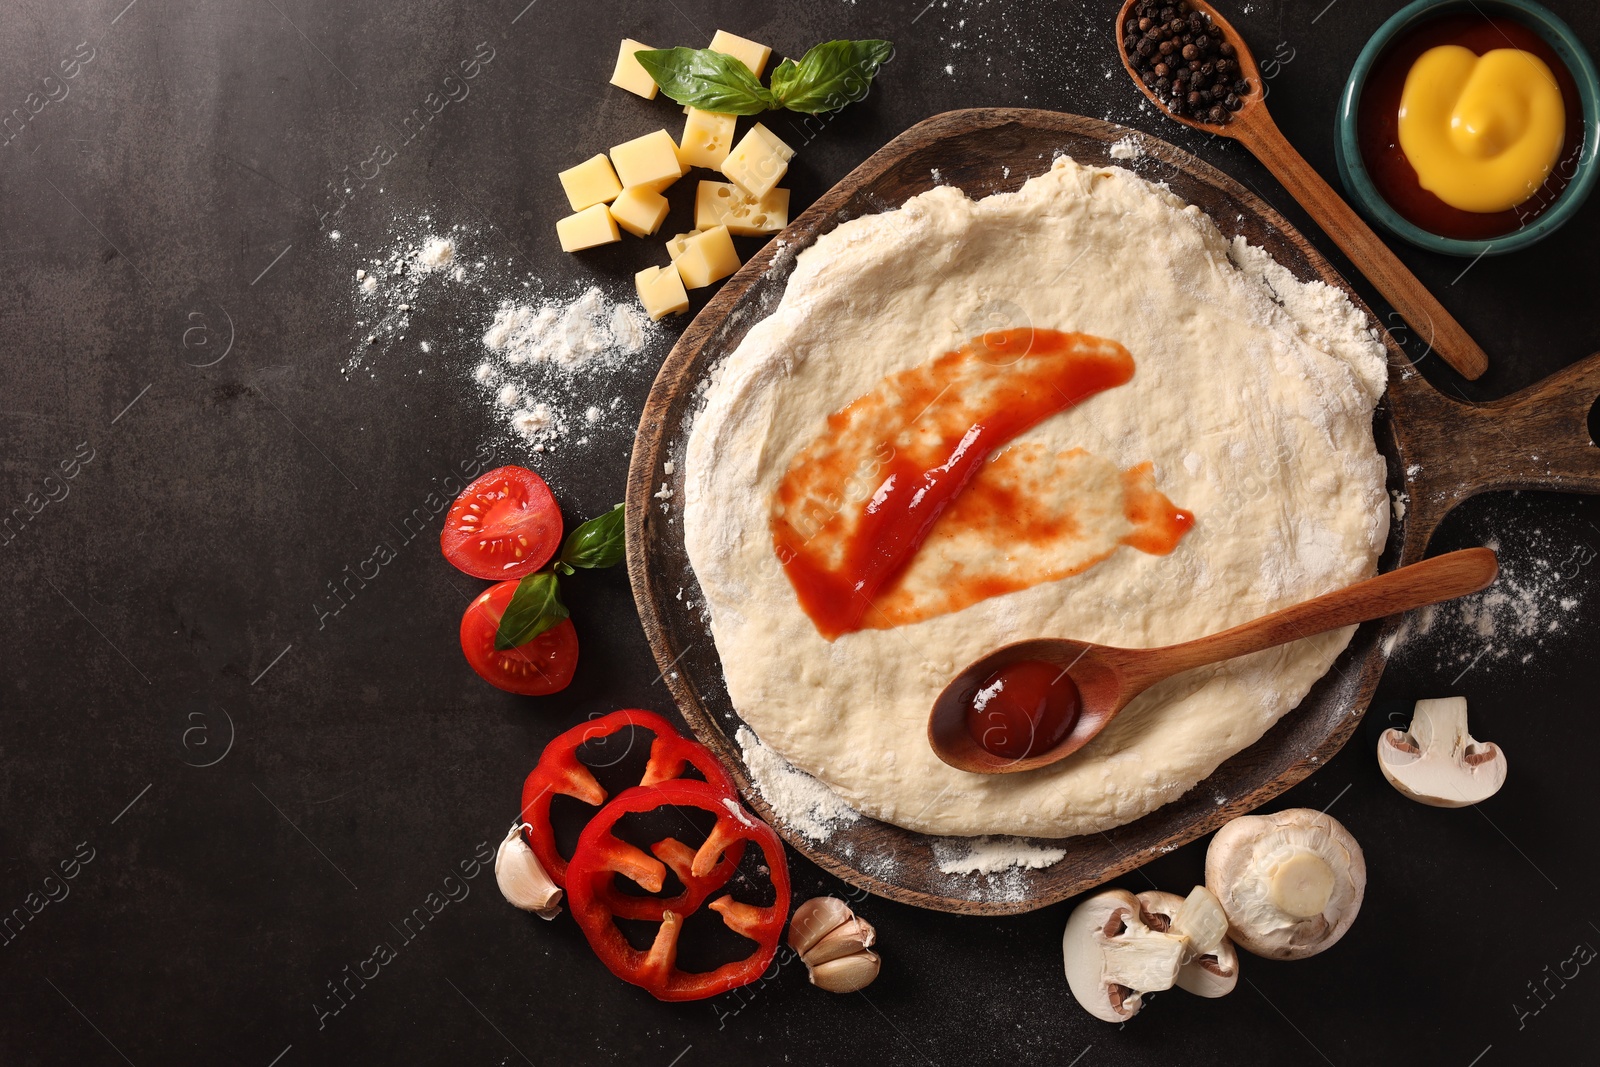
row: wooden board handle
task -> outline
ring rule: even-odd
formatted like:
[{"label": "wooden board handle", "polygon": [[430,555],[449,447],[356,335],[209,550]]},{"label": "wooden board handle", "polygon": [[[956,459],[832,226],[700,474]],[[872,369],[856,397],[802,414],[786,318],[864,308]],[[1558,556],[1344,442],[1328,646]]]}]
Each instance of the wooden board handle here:
[{"label": "wooden board handle", "polygon": [[1473,593],[1492,583],[1498,572],[1497,556],[1487,548],[1475,548],[1451,552],[1377,576],[1281,610],[1236,627],[1161,650],[1167,675],[1263,650],[1306,637]]},{"label": "wooden board handle", "polygon": [[1432,346],[1447,363],[1469,380],[1479,378],[1489,366],[1486,353],[1376,234],[1283,136],[1264,108],[1256,108],[1232,131],[1262,162],[1420,336],[1428,337]]},{"label": "wooden board handle", "polygon": [[1600,356],[1598,352],[1519,392],[1493,402],[1472,405],[1444,397],[1414,372],[1401,372],[1392,377],[1388,395],[1407,464],[1418,469],[1407,518],[1406,543],[1420,551],[1440,521],[1455,505],[1478,493],[1501,490],[1539,490],[1600,495],[1600,450],[1589,434],[1589,413],[1600,398]]}]

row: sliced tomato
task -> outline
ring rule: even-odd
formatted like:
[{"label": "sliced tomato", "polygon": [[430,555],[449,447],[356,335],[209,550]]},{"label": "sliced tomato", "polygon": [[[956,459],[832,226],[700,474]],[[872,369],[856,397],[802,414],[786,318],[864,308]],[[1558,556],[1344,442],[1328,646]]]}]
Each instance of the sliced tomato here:
[{"label": "sliced tomato", "polygon": [[503,466],[482,475],[467,486],[450,507],[441,535],[441,548],[448,562],[469,575],[492,580],[517,578],[540,569],[553,555],[561,543],[562,515],[548,485],[536,472],[517,466]]},{"label": "sliced tomato", "polygon": [[566,688],[574,674],[578,657],[578,643],[572,621],[567,619],[522,645],[503,651],[495,649],[495,632],[518,584],[515,579],[498,583],[473,600],[463,616],[460,633],[463,652],[474,671],[491,684],[503,690],[524,695],[546,695]]}]

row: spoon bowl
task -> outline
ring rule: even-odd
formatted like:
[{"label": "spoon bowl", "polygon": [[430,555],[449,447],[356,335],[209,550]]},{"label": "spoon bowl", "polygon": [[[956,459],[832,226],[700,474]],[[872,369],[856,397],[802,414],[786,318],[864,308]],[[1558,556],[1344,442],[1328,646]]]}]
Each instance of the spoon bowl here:
[{"label": "spoon bowl", "polygon": [[[972,773],[997,774],[1034,770],[1069,757],[1095,737],[1140,694],[1157,683],[1182,672],[1350,625],[1475,593],[1493,582],[1498,572],[1497,558],[1490,549],[1477,548],[1455,551],[1383,574],[1211,635],[1179,644],[1147,649],[1126,649],[1067,639],[1034,639],[1007,645],[971,663],[950,682],[935,701],[927,727],[929,743],[942,762]],[[1065,737],[1051,748],[1014,759],[988,752],[968,730],[967,711],[976,693],[994,672],[1023,661],[1040,661],[1060,667],[1079,689],[1080,713]]]},{"label": "spoon bowl", "polygon": [[1235,139],[1252,152],[1407,321],[1451,367],[1468,379],[1478,379],[1488,367],[1488,355],[1375,233],[1294,148],[1276,126],[1265,104],[1265,86],[1258,63],[1240,33],[1205,0],[1187,0],[1190,9],[1205,13],[1226,42],[1233,46],[1238,78],[1249,82],[1250,90],[1228,122],[1215,123],[1173,113],[1140,78],[1124,45],[1126,26],[1140,0],[1125,0],[1116,20],[1116,49],[1127,72],[1141,92],[1167,117],[1193,129]]},{"label": "spoon bowl", "polygon": [[1184,125],[1210,133],[1233,137],[1238,135],[1229,128],[1245,122],[1259,121],[1257,113],[1264,112],[1264,84],[1257,62],[1242,37],[1226,19],[1207,3],[1190,0],[1191,9],[1202,11],[1210,17],[1214,26],[1235,49],[1233,60],[1239,65],[1238,75],[1234,80],[1247,80],[1251,91],[1241,99],[1241,106],[1227,123],[1214,123],[1172,113],[1161,99],[1142,81],[1122,43],[1126,37],[1126,25],[1139,0],[1126,0],[1116,19],[1116,34],[1119,56],[1127,72],[1141,92],[1166,116]]}]

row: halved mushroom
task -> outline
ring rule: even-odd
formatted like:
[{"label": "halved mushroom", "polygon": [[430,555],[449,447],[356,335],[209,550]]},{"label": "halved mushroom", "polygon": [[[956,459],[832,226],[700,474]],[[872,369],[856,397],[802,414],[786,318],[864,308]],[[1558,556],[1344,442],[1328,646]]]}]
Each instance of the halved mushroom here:
[{"label": "halved mushroom", "polygon": [[1380,768],[1388,781],[1403,794],[1425,805],[1450,808],[1465,807],[1486,800],[1500,789],[1507,775],[1507,761],[1502,751],[1492,743],[1479,743],[1467,733],[1467,699],[1457,697],[1417,701],[1409,730],[1387,729],[1380,738],[1377,751]]},{"label": "halved mushroom", "polygon": [[1065,973],[1074,998],[1094,1017],[1110,1022],[1124,1022],[1141,1010],[1144,994],[1173,987],[1183,962],[1185,938],[1153,928],[1147,923],[1138,898],[1124,890],[1108,890],[1082,901],[1068,919],[1062,940]]},{"label": "halved mushroom", "polygon": [[1258,955],[1279,960],[1300,959],[1322,952],[1341,938],[1357,915],[1366,884],[1365,859],[1358,843],[1336,819],[1312,809],[1290,809],[1270,815],[1240,817],[1225,825],[1212,840],[1206,858],[1206,886],[1216,896],[1228,918],[1231,938],[1241,947]]},{"label": "halved mushroom", "polygon": [[1155,929],[1170,931],[1188,938],[1187,959],[1180,968],[1176,981],[1176,987],[1208,999],[1224,996],[1235,988],[1239,977],[1238,954],[1227,934],[1228,920],[1217,898],[1204,886],[1196,886],[1187,900],[1171,893],[1153,890],[1139,893],[1137,897],[1148,925]]}]

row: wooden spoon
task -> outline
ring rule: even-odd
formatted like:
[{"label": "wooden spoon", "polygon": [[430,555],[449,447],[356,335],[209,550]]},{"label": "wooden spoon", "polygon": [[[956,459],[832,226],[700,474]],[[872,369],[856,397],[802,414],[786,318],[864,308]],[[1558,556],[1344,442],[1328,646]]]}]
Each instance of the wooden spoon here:
[{"label": "wooden spoon", "polygon": [[[1473,593],[1491,584],[1498,572],[1497,558],[1489,548],[1475,548],[1452,552],[1395,570],[1287,608],[1224,631],[1184,643],[1150,649],[1125,649],[1066,639],[1035,639],[1006,646],[977,660],[962,671],[937,697],[928,724],[928,741],[941,760],[958,769],[979,773],[1010,773],[1035,769],[1059,761],[1085,745],[1143,691],[1173,675],[1317,634]],[[1053,749],[1021,758],[1006,758],[989,753],[970,735],[965,718],[972,698],[990,675],[1005,666],[1030,659],[1060,666],[1078,686],[1082,711],[1068,735]]]},{"label": "wooden spoon", "polygon": [[1427,334],[1432,349],[1467,379],[1478,379],[1488,367],[1487,354],[1385,244],[1283,137],[1264,104],[1264,84],[1255,59],[1239,33],[1210,5],[1200,0],[1188,0],[1191,8],[1208,14],[1227,42],[1233,45],[1240,76],[1251,83],[1251,91],[1229,121],[1218,124],[1172,114],[1141,80],[1123,48],[1125,24],[1137,0],[1126,0],[1116,21],[1117,50],[1134,83],[1165,115],[1189,127],[1237,140],[1253,152],[1385,297],[1419,333]]}]

